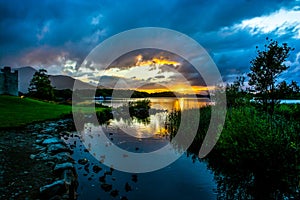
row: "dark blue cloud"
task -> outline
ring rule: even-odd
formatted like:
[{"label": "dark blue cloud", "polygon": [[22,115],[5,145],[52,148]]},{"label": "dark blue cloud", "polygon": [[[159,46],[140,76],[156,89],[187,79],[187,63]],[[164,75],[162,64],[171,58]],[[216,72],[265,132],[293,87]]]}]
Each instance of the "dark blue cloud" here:
[{"label": "dark blue cloud", "polygon": [[[235,74],[246,72],[249,68],[249,62],[255,55],[255,45],[262,46],[267,36],[282,42],[286,42],[296,49],[289,59],[294,60],[300,49],[299,39],[293,38],[293,29],[287,30],[287,34],[279,36],[274,32],[266,34],[262,33],[254,35],[250,34],[248,30],[239,30],[233,33],[232,27],[243,20],[270,14],[282,8],[290,9],[299,5],[299,1],[271,0],[267,1],[255,0],[241,0],[229,1],[225,0],[213,1],[200,0],[182,1],[178,0],[170,1],[137,1],[129,0],[125,1],[93,0],[89,1],[79,0],[68,0],[64,1],[54,0],[37,1],[33,0],[22,1],[16,0],[0,1],[0,65],[20,66],[25,65],[41,65],[46,66],[59,64],[57,58],[62,57],[76,61],[78,66],[91,50],[102,41],[115,34],[129,29],[148,26],[163,27],[173,29],[188,35],[205,47],[216,63],[225,79]],[[227,34],[221,34],[226,32],[226,27],[228,30]],[[296,67],[295,61],[292,67]]]}]

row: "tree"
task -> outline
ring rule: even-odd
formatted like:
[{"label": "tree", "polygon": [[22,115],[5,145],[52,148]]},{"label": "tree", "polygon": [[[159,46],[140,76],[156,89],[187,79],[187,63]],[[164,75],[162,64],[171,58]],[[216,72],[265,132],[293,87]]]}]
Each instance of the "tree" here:
[{"label": "tree", "polygon": [[300,91],[300,87],[298,86],[296,81],[292,81],[291,84],[290,84],[293,95],[297,95]]},{"label": "tree", "polygon": [[297,99],[299,95],[299,90],[300,90],[299,86],[298,86],[296,81],[291,81],[290,85],[289,83],[288,85],[286,81],[283,81],[277,85],[277,95],[279,99]]},{"label": "tree", "polygon": [[47,74],[47,70],[43,69],[38,70],[40,71],[35,72],[35,73],[30,83],[30,85],[28,89],[29,93],[30,96],[41,99],[48,100],[53,100],[54,98],[54,89],[51,85],[51,83]]},{"label": "tree", "polygon": [[276,86],[275,84],[280,74],[289,68],[289,67],[284,64],[289,55],[290,51],[294,50],[285,43],[279,46],[278,42],[271,39],[266,38],[267,42],[263,51],[259,50],[256,46],[257,57],[251,61],[251,65],[250,70],[252,71],[248,74],[249,80],[249,85],[253,87],[258,99],[262,104],[264,109],[269,111],[271,114],[274,112],[275,104],[278,102],[276,96]]},{"label": "tree", "polygon": [[286,81],[284,81],[280,82],[277,86],[277,94],[278,92],[277,98],[287,98],[291,96],[292,94],[292,89],[290,85],[288,85]]},{"label": "tree", "polygon": [[226,88],[226,92],[227,106],[229,107],[233,107],[244,106],[250,101],[249,98],[249,94],[248,96],[245,88],[244,88],[245,86],[244,81],[245,83],[245,78],[244,76],[240,76],[235,78],[237,79],[231,84],[227,84]]}]

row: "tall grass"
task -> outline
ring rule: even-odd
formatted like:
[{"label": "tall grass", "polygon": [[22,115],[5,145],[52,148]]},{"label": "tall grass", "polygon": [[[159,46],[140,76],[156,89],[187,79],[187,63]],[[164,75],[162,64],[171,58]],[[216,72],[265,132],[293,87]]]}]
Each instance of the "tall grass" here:
[{"label": "tall grass", "polygon": [[[271,116],[251,106],[246,107],[232,108],[228,110],[224,127],[219,139],[215,147],[205,160],[215,173],[219,188],[223,190],[223,198],[264,198],[268,199],[288,197],[289,195],[296,196],[300,194],[295,191],[299,190],[300,170],[300,133],[300,124],[296,116],[287,115],[282,114],[283,110],[277,110],[276,114]],[[211,111],[209,107],[200,108],[200,118],[198,131],[193,143],[187,151],[197,156],[207,130],[210,121],[210,115]],[[174,112],[169,115],[170,133],[174,135],[176,133],[182,113]],[[286,110],[285,107],[280,109]]]}]

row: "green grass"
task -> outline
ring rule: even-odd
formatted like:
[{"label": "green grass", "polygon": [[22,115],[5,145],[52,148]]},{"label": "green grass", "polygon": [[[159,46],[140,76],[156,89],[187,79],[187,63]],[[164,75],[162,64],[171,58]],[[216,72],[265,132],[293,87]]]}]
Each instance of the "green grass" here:
[{"label": "green grass", "polygon": [[11,127],[16,127],[24,125],[30,123],[39,121],[43,121],[49,119],[56,119],[62,117],[63,115],[70,114],[72,110],[72,106],[45,102],[32,99],[28,98],[23,98],[10,96],[0,95],[0,128]]}]

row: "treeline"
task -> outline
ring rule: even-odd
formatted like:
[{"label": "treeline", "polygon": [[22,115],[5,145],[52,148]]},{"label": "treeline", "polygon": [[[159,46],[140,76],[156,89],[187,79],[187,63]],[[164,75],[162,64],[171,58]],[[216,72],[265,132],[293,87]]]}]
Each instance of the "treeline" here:
[{"label": "treeline", "polygon": [[[132,90],[123,90],[105,89],[97,89],[96,91],[96,95],[97,97],[101,96],[106,97],[110,97],[113,95],[113,91],[114,92],[120,96],[129,96],[126,94],[131,94],[130,98],[140,98],[159,97],[177,97],[175,96],[186,97],[193,96],[194,98],[194,95],[184,94],[180,94],[175,92],[169,91],[161,92],[157,92],[151,93],[138,91]],[[196,94],[196,97],[201,98],[209,98],[209,95],[206,95]]]},{"label": "treeline", "polygon": [[113,95],[117,97],[122,97],[139,98],[158,97],[176,97],[176,95],[172,92],[159,92],[151,93],[139,91],[133,90],[124,90],[106,89],[97,89],[95,95],[97,97],[101,96],[106,97],[112,97]]}]

